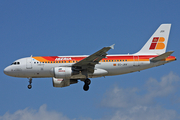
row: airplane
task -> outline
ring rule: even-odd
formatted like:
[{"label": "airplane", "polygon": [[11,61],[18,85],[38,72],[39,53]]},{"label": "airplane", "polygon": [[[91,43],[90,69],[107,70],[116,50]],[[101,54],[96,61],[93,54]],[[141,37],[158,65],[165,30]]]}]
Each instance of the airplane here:
[{"label": "airplane", "polygon": [[161,24],[159,27],[150,38],[142,48],[139,52],[132,54],[128,54],[122,55],[123,54],[110,55],[106,54],[110,49],[114,49],[114,44],[108,47],[104,47],[98,51],[91,55],[73,56],[33,56],[19,59],[14,62],[9,66],[4,69],[4,73],[9,76],[15,77],[28,78],[29,82],[28,89],[32,89],[32,78],[52,78],[53,87],[64,87],[69,86],[72,84],[78,83],[78,80],[83,81],[84,85],[83,87],[84,91],[89,91],[89,85],[91,84],[91,80],[89,78],[103,77],[108,76],[118,75],[130,73],[143,70],[154,67],[162,65],[176,60],[176,57],[170,55],[175,51],[170,51],[166,52],[167,43],[168,41],[171,24]]}]

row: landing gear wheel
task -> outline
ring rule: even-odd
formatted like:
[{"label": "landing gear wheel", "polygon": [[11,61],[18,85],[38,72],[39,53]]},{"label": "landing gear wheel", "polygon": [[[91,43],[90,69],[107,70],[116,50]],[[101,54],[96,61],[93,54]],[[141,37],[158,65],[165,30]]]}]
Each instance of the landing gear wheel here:
[{"label": "landing gear wheel", "polygon": [[88,91],[89,89],[89,85],[86,85],[86,83],[83,87],[84,91]]},{"label": "landing gear wheel", "polygon": [[91,80],[87,78],[88,79],[84,79],[86,80],[84,81],[86,85],[90,85],[91,84]]},{"label": "landing gear wheel", "polygon": [[32,84],[32,78],[28,78],[29,80],[29,85],[27,86],[29,90],[30,89],[32,88],[31,82]]},{"label": "landing gear wheel", "polygon": [[28,85],[28,89],[31,89],[32,87],[32,85]]},{"label": "landing gear wheel", "polygon": [[89,85],[91,84],[91,80],[87,78],[84,80],[84,84],[85,83],[83,87],[84,91],[88,91],[89,89]]}]

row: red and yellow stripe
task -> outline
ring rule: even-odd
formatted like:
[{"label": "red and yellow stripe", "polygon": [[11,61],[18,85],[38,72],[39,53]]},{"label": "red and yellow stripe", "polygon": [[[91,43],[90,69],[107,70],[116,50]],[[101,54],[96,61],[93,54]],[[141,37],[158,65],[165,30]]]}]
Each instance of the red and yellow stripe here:
[{"label": "red and yellow stripe", "polygon": [[[80,61],[85,58],[87,58],[82,56],[78,57],[74,56],[70,57],[71,56],[67,57],[51,56],[40,56],[38,57],[31,57],[34,59],[40,62],[49,63],[75,63]],[[106,56],[106,58],[104,58],[99,62],[126,62],[141,61],[149,61],[150,58],[156,57],[156,55],[140,55],[138,56],[128,55],[126,56]],[[161,61],[172,61],[176,60],[176,57],[172,56],[169,56],[169,57]]]}]

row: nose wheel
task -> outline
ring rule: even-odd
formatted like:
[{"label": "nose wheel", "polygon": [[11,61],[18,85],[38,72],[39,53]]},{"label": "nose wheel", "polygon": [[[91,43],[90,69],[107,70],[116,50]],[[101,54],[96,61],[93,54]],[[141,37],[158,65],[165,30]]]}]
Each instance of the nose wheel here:
[{"label": "nose wheel", "polygon": [[32,84],[32,78],[29,78],[29,85],[27,86],[29,90],[30,89],[32,88],[31,82]]},{"label": "nose wheel", "polygon": [[32,87],[32,85],[28,85],[28,89],[31,89]]},{"label": "nose wheel", "polygon": [[91,80],[87,78],[88,79],[85,79],[84,83],[85,83],[83,87],[84,91],[88,91],[89,89],[89,85],[91,84]]}]

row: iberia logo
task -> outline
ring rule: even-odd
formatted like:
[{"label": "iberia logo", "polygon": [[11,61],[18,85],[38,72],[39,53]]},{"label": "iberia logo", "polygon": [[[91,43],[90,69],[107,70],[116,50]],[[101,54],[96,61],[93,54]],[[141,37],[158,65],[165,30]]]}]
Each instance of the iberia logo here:
[{"label": "iberia logo", "polygon": [[163,37],[154,37],[153,39],[150,47],[149,50],[155,50],[153,49],[159,50],[157,49],[161,50],[165,48],[165,44],[163,43],[165,40],[165,38]]}]

